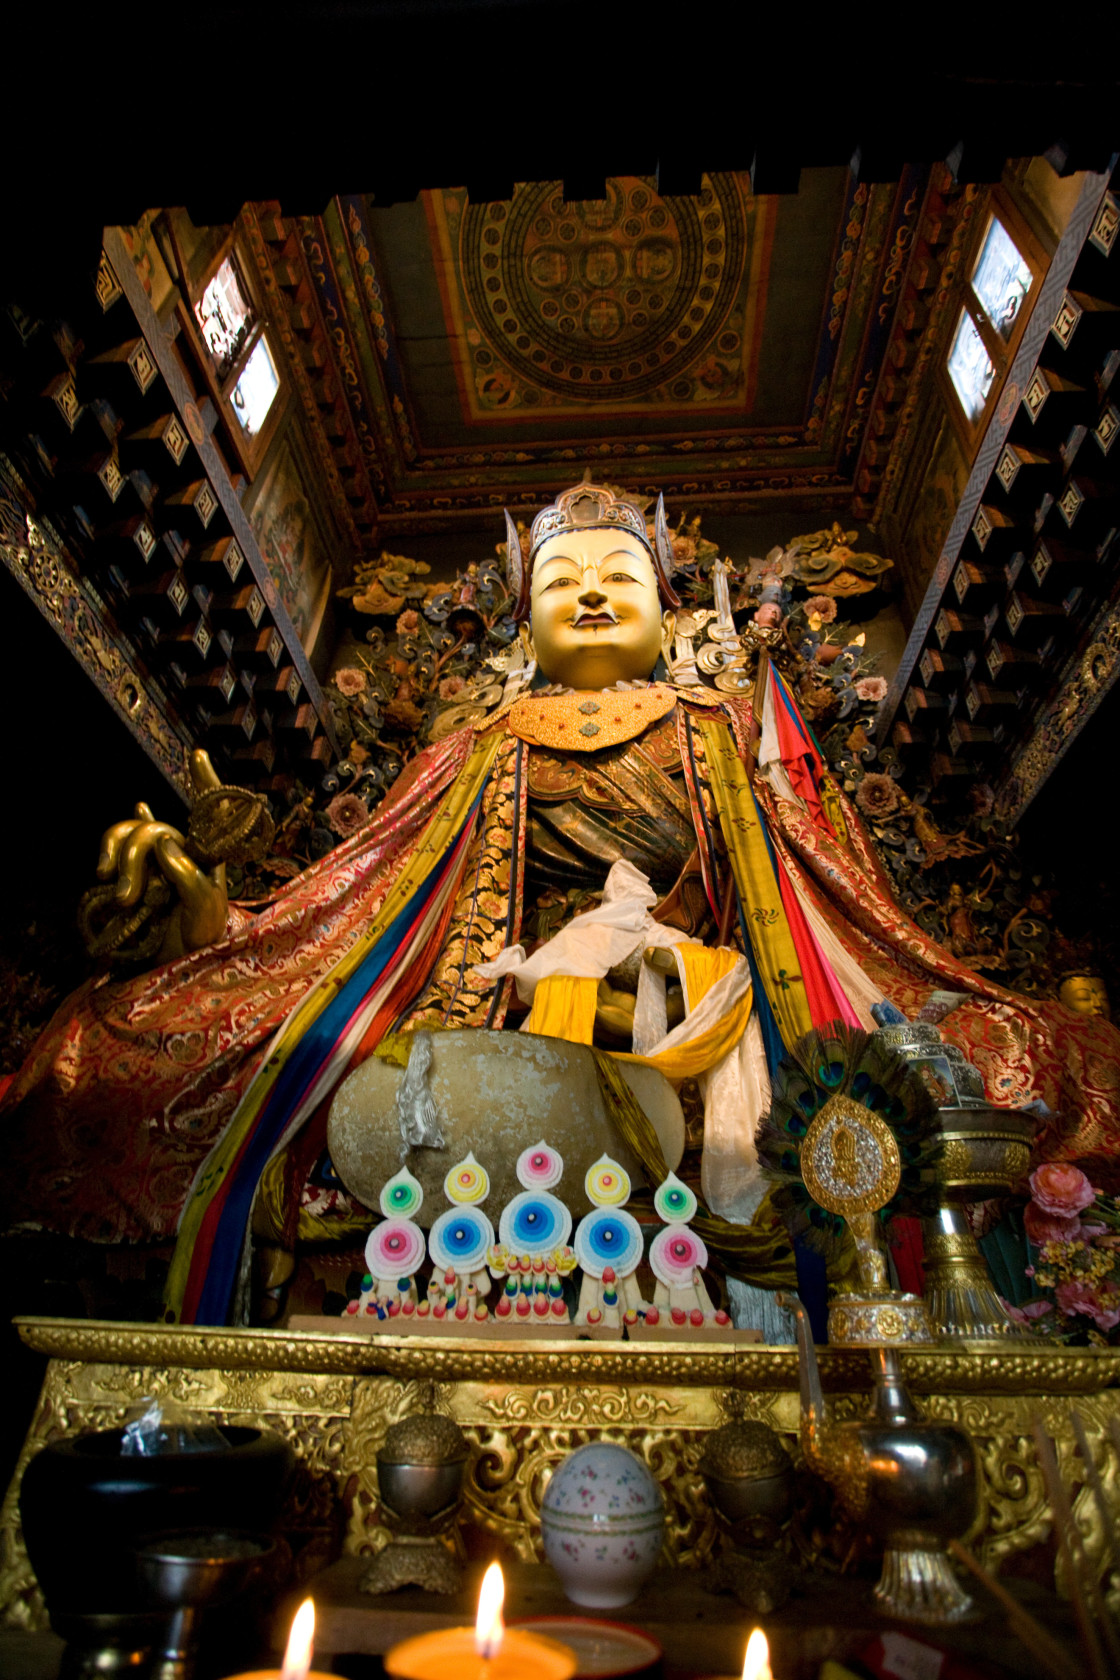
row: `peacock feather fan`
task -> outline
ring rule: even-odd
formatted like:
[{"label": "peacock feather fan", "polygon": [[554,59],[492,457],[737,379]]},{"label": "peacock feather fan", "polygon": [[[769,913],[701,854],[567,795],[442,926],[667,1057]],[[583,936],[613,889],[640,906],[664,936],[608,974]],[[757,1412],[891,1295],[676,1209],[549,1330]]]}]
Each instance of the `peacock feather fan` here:
[{"label": "peacock feather fan", "polygon": [[878,1213],[884,1223],[895,1215],[929,1215],[937,1210],[938,1194],[934,1168],[943,1146],[936,1103],[920,1079],[903,1057],[875,1035],[835,1022],[804,1035],[781,1064],[772,1083],[771,1108],[758,1133],[758,1156],[767,1176],[778,1186],[773,1197],[791,1233],[827,1255],[836,1253],[845,1227],[844,1215],[819,1206],[806,1187],[801,1153],[811,1126],[833,1098],[841,1098],[885,1125],[897,1145],[900,1169],[896,1186]]}]

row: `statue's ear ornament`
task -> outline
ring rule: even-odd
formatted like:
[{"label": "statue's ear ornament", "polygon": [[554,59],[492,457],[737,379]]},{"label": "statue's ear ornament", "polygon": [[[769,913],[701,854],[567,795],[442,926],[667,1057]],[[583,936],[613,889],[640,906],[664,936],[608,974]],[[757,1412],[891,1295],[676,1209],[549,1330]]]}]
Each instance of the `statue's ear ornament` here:
[{"label": "statue's ear ornament", "polygon": [[680,608],[681,602],[672,585],[671,580],[674,564],[672,541],[668,530],[663,493],[659,493],[655,518],[655,563],[663,605],[671,609]]},{"label": "statue's ear ornament", "polygon": [[514,604],[513,617],[517,623],[527,619],[529,608],[529,577],[522,553],[519,534],[515,522],[507,508],[504,512],[506,527],[507,561],[507,582]]}]

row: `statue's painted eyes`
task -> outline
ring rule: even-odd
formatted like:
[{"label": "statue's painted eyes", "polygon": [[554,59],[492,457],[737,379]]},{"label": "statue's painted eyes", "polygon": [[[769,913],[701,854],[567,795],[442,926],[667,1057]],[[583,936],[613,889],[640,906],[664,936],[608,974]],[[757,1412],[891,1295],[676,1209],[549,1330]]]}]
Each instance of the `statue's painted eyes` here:
[{"label": "statue's painted eyes", "polygon": [[553,579],[544,586],[544,593],[558,588],[572,586],[578,583],[578,579],[571,577],[561,576]]},{"label": "statue's painted eyes", "polygon": [[611,583],[623,583],[635,582],[639,581],[631,575],[624,572],[616,572],[611,574],[603,581]]}]

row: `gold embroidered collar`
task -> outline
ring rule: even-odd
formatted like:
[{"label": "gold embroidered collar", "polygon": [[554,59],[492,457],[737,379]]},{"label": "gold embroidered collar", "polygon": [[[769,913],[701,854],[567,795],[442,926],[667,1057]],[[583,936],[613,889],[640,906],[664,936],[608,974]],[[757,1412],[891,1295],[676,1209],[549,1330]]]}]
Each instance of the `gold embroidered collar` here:
[{"label": "gold embroidered collar", "polygon": [[633,740],[651,724],[670,713],[678,697],[670,685],[653,684],[641,689],[575,690],[557,695],[523,695],[513,705],[507,722],[512,732],[528,744],[579,752],[594,751]]}]

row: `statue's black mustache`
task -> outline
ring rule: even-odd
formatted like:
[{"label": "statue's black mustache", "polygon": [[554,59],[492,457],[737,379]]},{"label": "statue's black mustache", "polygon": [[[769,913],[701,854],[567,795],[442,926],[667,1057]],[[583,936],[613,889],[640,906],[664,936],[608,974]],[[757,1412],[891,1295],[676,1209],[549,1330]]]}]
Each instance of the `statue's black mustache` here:
[{"label": "statue's black mustache", "polygon": [[572,622],[575,627],[588,620],[605,619],[616,625],[619,621],[618,616],[613,609],[605,605],[594,609],[583,609],[573,618]]}]

